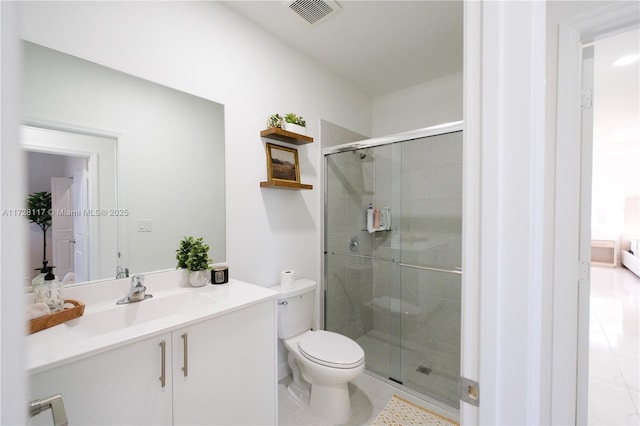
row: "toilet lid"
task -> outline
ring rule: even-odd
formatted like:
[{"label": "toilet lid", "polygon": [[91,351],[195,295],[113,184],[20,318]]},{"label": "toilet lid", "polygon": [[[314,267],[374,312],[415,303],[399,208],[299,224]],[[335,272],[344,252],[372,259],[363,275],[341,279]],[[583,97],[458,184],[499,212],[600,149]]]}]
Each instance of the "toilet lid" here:
[{"label": "toilet lid", "polygon": [[335,368],[343,368],[345,369],[359,367],[364,361],[364,351],[356,342],[345,336],[335,333],[322,330],[317,330],[305,334],[298,343],[298,347],[302,355],[308,359],[319,364]]}]

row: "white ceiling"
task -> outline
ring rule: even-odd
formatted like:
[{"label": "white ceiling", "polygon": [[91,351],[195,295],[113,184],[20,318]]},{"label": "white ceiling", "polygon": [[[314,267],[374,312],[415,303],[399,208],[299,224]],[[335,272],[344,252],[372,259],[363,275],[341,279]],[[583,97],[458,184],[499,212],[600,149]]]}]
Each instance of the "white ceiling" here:
[{"label": "white ceiling", "polygon": [[294,48],[304,53],[353,84],[373,96],[378,96],[461,71],[463,66],[463,1],[353,1],[337,0],[342,11],[313,27],[290,10],[287,1],[230,1],[224,2],[237,12]]}]

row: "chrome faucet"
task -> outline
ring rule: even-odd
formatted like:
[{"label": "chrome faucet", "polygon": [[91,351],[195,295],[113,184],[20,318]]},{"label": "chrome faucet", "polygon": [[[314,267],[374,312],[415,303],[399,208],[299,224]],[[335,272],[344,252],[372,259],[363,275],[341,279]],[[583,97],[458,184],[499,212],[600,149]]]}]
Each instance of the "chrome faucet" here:
[{"label": "chrome faucet", "polygon": [[141,301],[152,297],[152,295],[145,294],[146,290],[146,286],[143,285],[145,279],[144,275],[138,274],[133,276],[132,276],[130,289],[127,295],[123,298],[117,301],[117,304],[126,304]]}]

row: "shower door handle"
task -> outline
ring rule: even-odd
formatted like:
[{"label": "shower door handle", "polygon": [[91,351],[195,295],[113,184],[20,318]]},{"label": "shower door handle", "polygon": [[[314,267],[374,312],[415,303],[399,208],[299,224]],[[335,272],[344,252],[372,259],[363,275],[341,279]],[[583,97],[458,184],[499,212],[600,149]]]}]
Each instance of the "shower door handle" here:
[{"label": "shower door handle", "polygon": [[461,275],[462,273],[462,269],[460,268],[452,269],[448,269],[431,267],[416,265],[409,264],[401,262],[397,262],[398,266],[411,268],[424,270],[438,272],[453,274],[457,274]]},{"label": "shower door handle", "polygon": [[395,260],[391,258],[377,257],[378,256],[363,255],[346,253],[336,252],[330,252],[331,255],[339,255],[343,256],[354,257],[372,260],[377,260],[395,262]]}]

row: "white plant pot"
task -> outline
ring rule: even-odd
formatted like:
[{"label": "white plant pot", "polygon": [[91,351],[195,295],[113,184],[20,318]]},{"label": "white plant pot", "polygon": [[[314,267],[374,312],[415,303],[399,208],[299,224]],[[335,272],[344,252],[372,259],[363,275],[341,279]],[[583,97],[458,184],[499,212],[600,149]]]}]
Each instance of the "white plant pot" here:
[{"label": "white plant pot", "polygon": [[201,287],[205,285],[209,281],[210,275],[210,270],[201,270],[199,271],[189,271],[189,281],[192,287]]},{"label": "white plant pot", "polygon": [[306,128],[298,125],[296,124],[285,122],[283,120],[283,126],[284,130],[295,133],[303,135],[306,135]]}]

